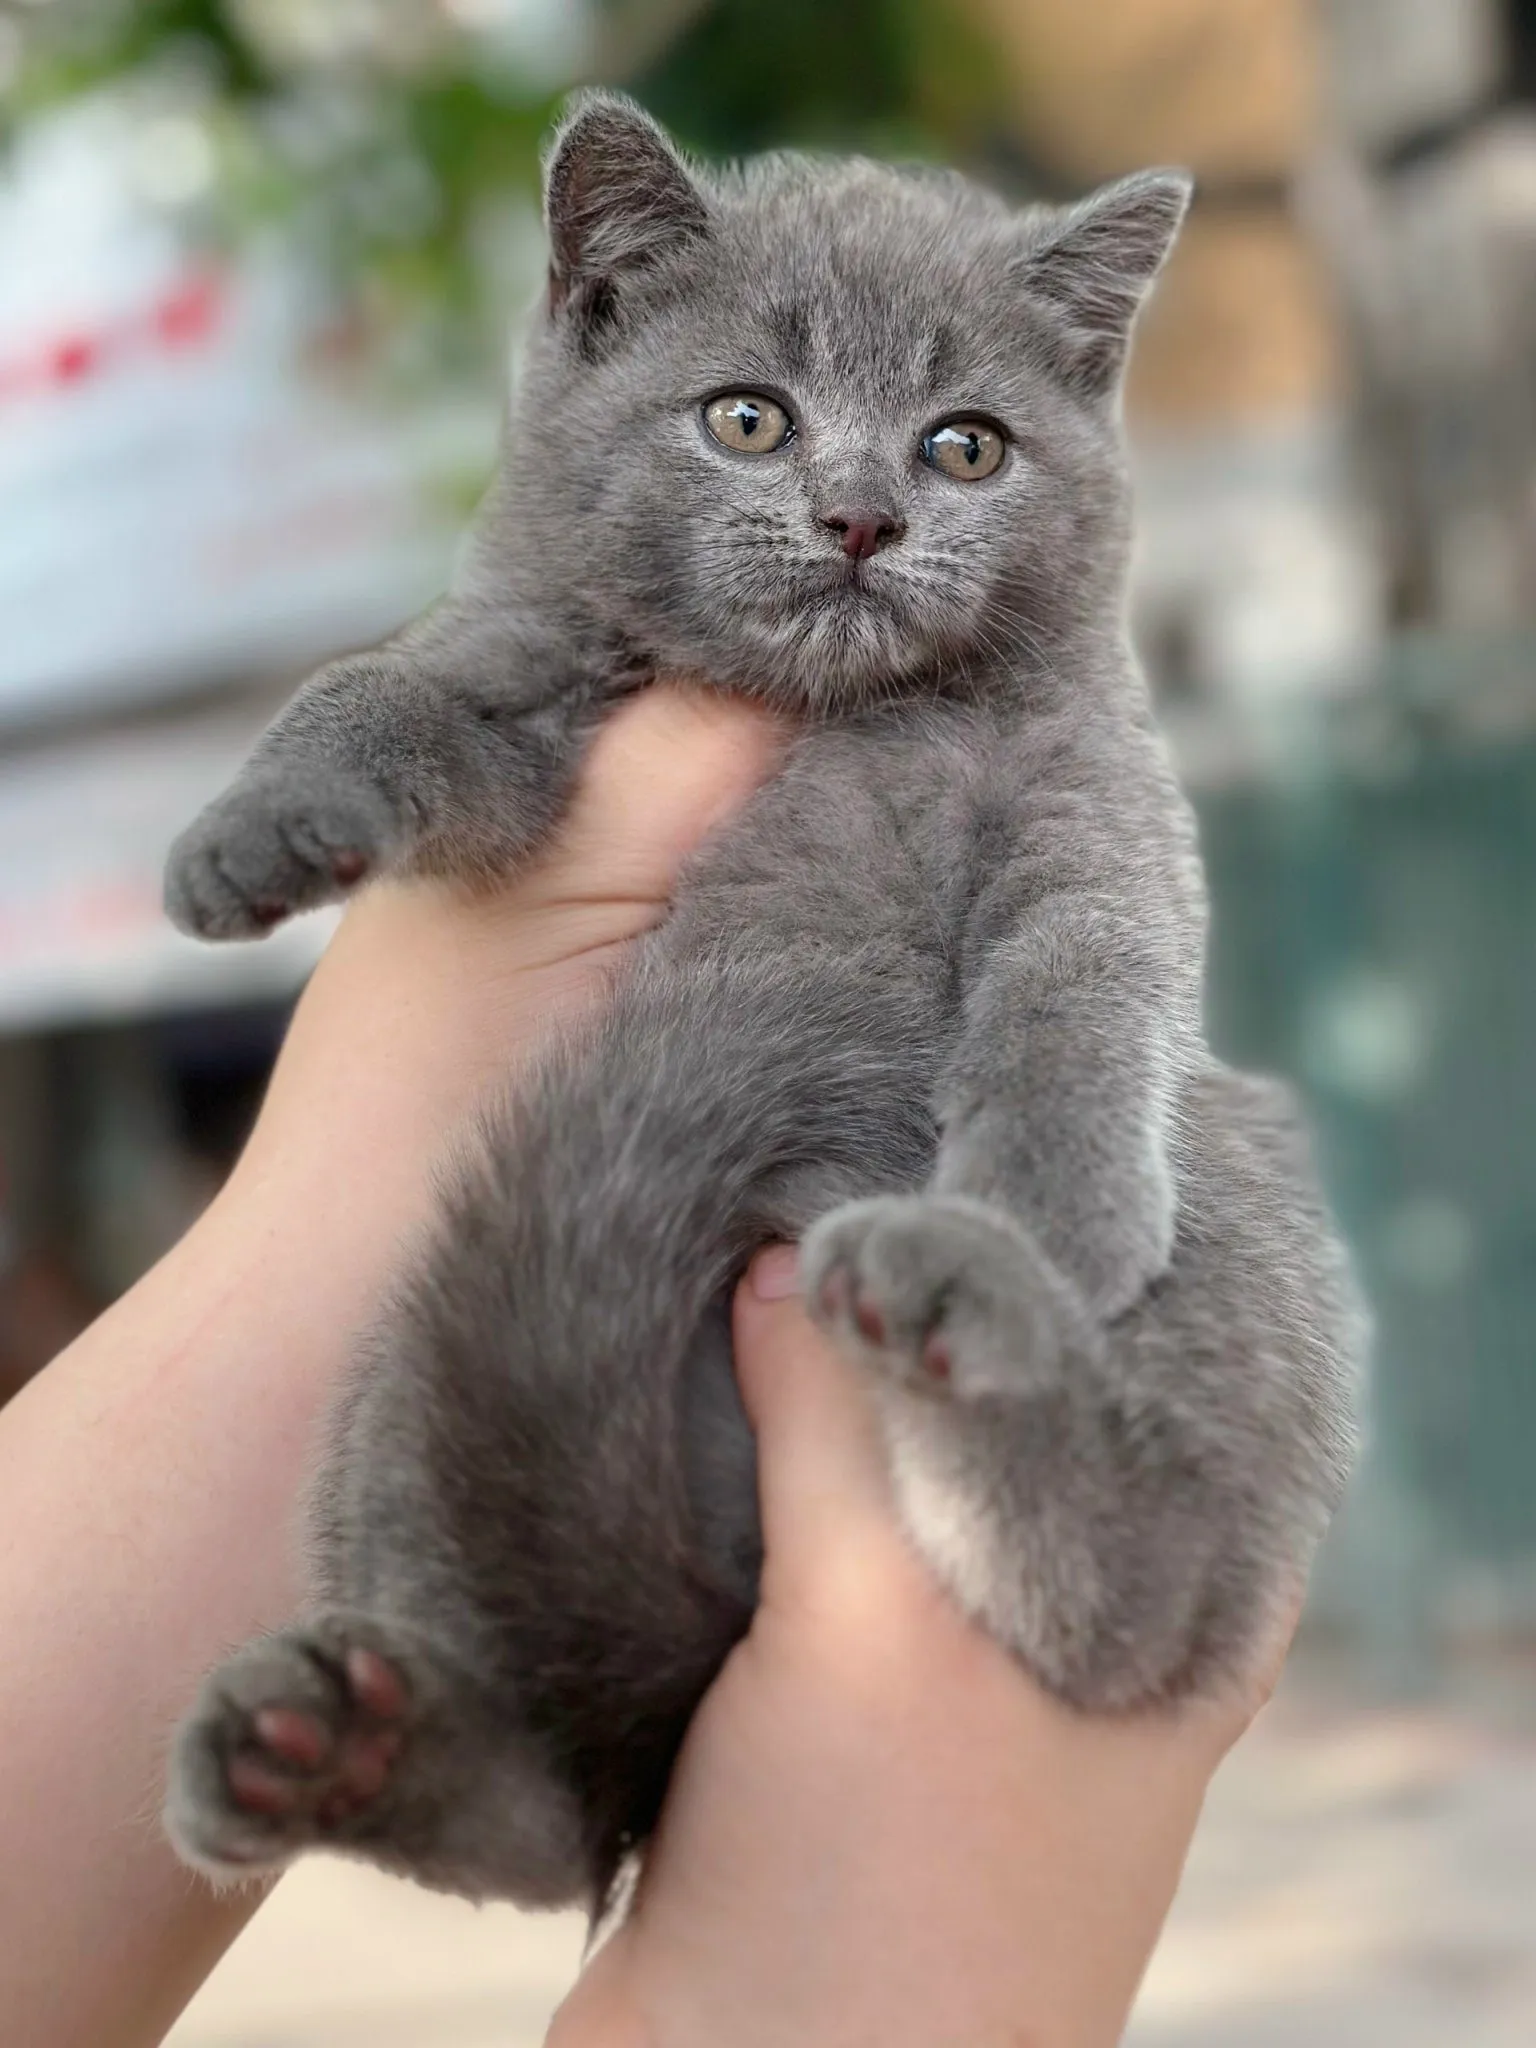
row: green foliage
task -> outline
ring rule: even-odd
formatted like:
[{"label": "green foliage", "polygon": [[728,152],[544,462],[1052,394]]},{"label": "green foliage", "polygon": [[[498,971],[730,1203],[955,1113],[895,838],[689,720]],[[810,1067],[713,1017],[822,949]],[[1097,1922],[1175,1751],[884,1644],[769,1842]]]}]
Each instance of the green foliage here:
[{"label": "green foliage", "polygon": [[637,96],[688,143],[707,154],[733,155],[784,145],[862,149],[887,156],[952,157],[971,154],[1000,118],[1005,104],[1002,69],[967,13],[947,0],[718,0],[699,14],[633,83]]},{"label": "green foliage", "polygon": [[[198,231],[227,245],[274,221],[314,255],[340,291],[373,306],[387,321],[431,330],[435,355],[488,350],[501,315],[495,266],[485,261],[486,225],[512,198],[536,196],[539,148],[564,87],[516,67],[490,37],[465,32],[432,0],[374,0],[378,34],[326,46],[327,0],[309,0],[310,43],[281,32],[285,7],[260,0],[55,0],[22,13],[22,59],[0,135],[43,110],[112,83],[192,107],[210,140],[217,175],[189,218]],[[942,0],[607,0],[593,9],[595,75],[631,88],[688,142],[707,154],[734,154],[785,143],[854,147],[895,155],[971,154],[998,112],[1000,71],[958,7]]]},{"label": "green foliage", "polygon": [[11,130],[46,110],[112,83],[188,106],[204,125],[215,153],[216,179],[191,222],[201,234],[229,246],[259,227],[279,222],[318,259],[341,292],[359,292],[388,309],[430,306],[441,331],[470,330],[485,310],[486,285],[474,238],[487,207],[509,195],[537,193],[538,146],[559,98],[546,81],[520,76],[467,36],[423,14],[434,29],[403,62],[394,51],[350,51],[329,62],[298,61],[260,36],[260,11],[229,0],[59,0],[32,18],[6,120]]},{"label": "green foliage", "polygon": [[194,55],[216,62],[219,88],[232,99],[253,98],[273,89],[274,75],[251,39],[234,27],[221,0],[117,0],[59,0],[19,26],[24,37],[22,61],[4,113],[9,127],[42,109],[163,61],[169,54],[182,59]]}]

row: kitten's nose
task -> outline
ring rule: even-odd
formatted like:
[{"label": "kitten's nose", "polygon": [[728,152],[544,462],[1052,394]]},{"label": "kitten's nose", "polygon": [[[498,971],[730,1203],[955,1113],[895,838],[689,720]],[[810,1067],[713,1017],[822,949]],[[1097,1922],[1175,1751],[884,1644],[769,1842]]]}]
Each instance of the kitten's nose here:
[{"label": "kitten's nose", "polygon": [[842,549],[849,560],[865,560],[881,548],[899,540],[905,530],[905,524],[891,510],[862,508],[841,509],[821,515],[821,523],[840,538]]}]

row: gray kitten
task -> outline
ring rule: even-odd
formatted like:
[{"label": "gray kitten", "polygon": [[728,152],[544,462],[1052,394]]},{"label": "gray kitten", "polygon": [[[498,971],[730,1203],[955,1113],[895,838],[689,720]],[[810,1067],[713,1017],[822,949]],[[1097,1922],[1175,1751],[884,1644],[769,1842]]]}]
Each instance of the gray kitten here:
[{"label": "gray kitten", "polygon": [[956,176],[777,156],[732,174],[695,172],[628,102],[592,95],[570,112],[548,160],[549,291],[534,321],[498,478],[453,594],[379,650],[321,670],[171,854],[167,902],[184,930],[243,939],[384,869],[488,881],[535,857],[563,812],[597,723],[656,672],[688,673],[793,713],[798,731],[778,775],[691,859],[668,922],[636,946],[595,1021],[560,1042],[492,1120],[422,1263],[378,1324],[335,1421],[313,1523],[321,1603],[299,1626],[244,1648],[212,1676],[176,1743],[167,1815],[183,1854],[214,1873],[250,1872],[321,1844],[475,1897],[598,1904],[655,1819],[688,1717],[753,1613],[761,1557],[752,1442],[732,1377],[727,1304],[750,1254],[769,1238],[798,1239],[812,1312],[861,1365],[883,1424],[899,1508],[914,1543],[956,1598],[1060,1697],[1096,1711],[1168,1700],[1231,1676],[1311,1556],[1350,1463],[1358,1322],[1284,1093],[1215,1063],[1200,1035],[1205,906],[1193,832],[1124,634],[1129,519],[1117,396],[1132,321],[1186,210],[1186,179],[1132,177],[1071,210],[1015,212]]}]

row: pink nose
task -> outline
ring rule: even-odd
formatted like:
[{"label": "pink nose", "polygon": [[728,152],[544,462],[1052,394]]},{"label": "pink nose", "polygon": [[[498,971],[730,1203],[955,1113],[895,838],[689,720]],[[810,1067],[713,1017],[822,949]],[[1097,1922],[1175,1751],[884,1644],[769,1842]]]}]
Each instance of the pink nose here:
[{"label": "pink nose", "polygon": [[904,524],[891,511],[860,509],[834,511],[822,516],[821,523],[840,537],[843,552],[851,560],[865,560],[881,548],[898,540],[904,531]]}]

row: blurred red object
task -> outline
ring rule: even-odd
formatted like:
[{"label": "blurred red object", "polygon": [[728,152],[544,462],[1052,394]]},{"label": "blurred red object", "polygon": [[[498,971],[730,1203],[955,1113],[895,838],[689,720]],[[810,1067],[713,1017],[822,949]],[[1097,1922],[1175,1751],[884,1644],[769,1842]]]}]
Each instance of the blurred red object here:
[{"label": "blurred red object", "polygon": [[0,401],[36,394],[63,385],[72,385],[108,371],[131,356],[197,346],[214,338],[225,303],[227,287],[220,273],[202,269],[187,276],[130,316],[90,331],[73,331],[54,337],[8,360],[0,360]]}]

